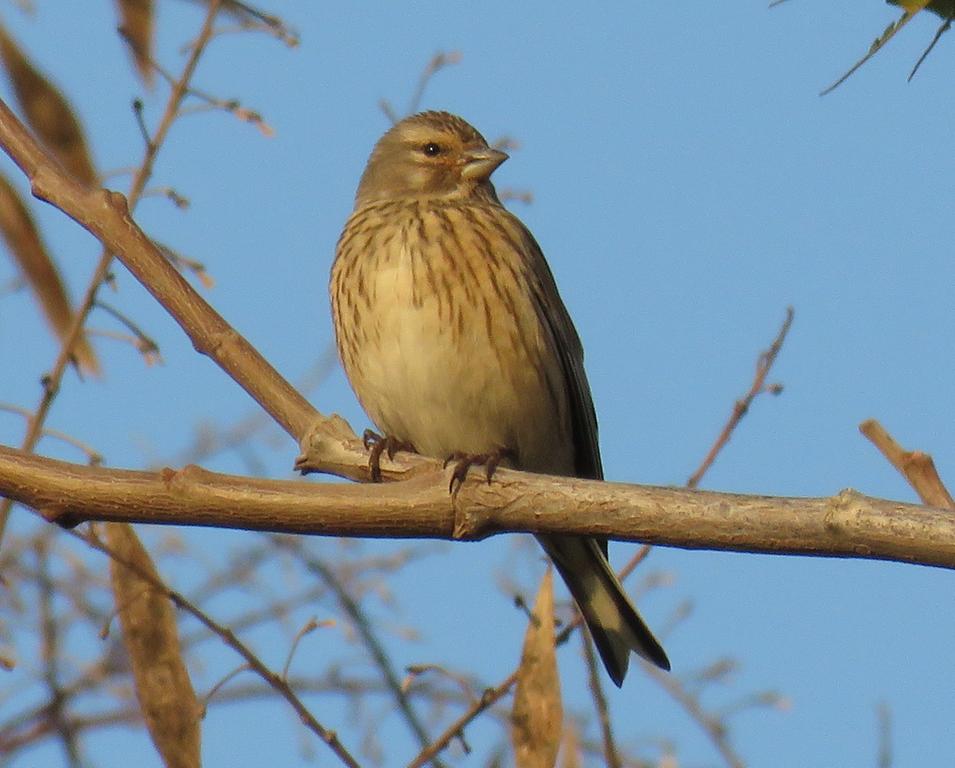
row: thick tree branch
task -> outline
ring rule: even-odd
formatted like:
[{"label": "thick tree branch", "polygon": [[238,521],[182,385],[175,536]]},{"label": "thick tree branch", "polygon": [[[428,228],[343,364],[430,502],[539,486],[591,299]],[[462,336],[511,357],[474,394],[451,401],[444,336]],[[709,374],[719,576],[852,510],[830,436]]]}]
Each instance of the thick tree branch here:
[{"label": "thick tree branch", "polygon": [[623,484],[536,475],[501,469],[490,485],[474,474],[454,498],[448,495],[446,472],[420,471],[405,482],[370,485],[264,480],[217,474],[191,466],[179,471],[167,469],[158,473],[89,467],[37,457],[9,448],[0,448],[0,493],[32,507],[51,520],[68,525],[89,520],[223,527],[318,535],[373,537],[411,537],[473,540],[504,532],[566,533],[596,535],[684,548],[894,560],[955,569],[955,516],[945,510],[867,497],[848,489],[830,498],[765,497]]}]

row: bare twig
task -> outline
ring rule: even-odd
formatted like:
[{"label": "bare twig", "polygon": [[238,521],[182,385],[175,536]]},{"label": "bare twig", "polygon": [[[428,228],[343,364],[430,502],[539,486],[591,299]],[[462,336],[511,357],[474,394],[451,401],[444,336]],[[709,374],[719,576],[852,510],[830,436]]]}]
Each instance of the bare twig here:
[{"label": "bare twig", "polygon": [[49,697],[48,714],[51,725],[60,739],[68,764],[72,768],[79,768],[82,764],[76,733],[70,724],[66,708],[68,697],[60,684],[59,664],[61,660],[59,644],[59,626],[53,607],[54,588],[49,572],[49,546],[48,536],[37,540],[36,554],[40,599],[43,674]]},{"label": "bare twig", "polygon": [[471,678],[437,664],[413,664],[406,668],[407,675],[402,684],[402,689],[407,691],[422,675],[433,674],[451,682],[461,691],[466,701],[473,703],[480,697],[475,695],[474,682]]},{"label": "bare twig", "polygon": [[943,19],[942,23],[937,29],[933,38],[927,47],[920,56],[910,73],[907,81],[911,81],[922,64],[938,42],[943,34],[950,30],[955,15],[950,15]]},{"label": "bare twig", "polygon": [[[420,108],[424,93],[434,75],[448,66],[459,63],[462,57],[459,51],[438,51],[428,62],[419,76],[418,84],[410,99],[408,109],[404,115],[416,113]],[[398,123],[401,117],[388,100],[382,98],[379,102],[379,106],[392,124]]]},{"label": "bare twig", "polygon": [[677,676],[663,672],[652,665],[640,660],[641,668],[663,688],[703,729],[716,749],[727,765],[733,768],[744,768],[744,764],[741,758],[734,751],[726,738],[725,730],[719,719],[711,716],[704,710],[696,696],[690,694],[686,690]]},{"label": "bare twig", "polygon": [[95,299],[94,305],[114,318],[127,328],[133,336],[136,348],[148,362],[151,358],[162,359],[158,345],[152,337],[145,333],[136,322],[110,304],[99,299]]},{"label": "bare twig", "polygon": [[231,15],[239,21],[243,30],[260,30],[270,33],[289,47],[296,47],[299,43],[299,34],[284,23],[282,19],[238,0],[223,0],[223,10]]},{"label": "bare twig", "polygon": [[[203,712],[203,716],[209,704],[228,683],[244,672],[252,671],[247,663],[243,663],[238,666],[225,675],[213,685],[210,689],[201,699],[201,708]],[[282,678],[287,682],[287,677],[283,673]]]},{"label": "bare twig", "polygon": [[588,683],[598,716],[601,733],[604,759],[608,768],[621,768],[621,762],[614,739],[609,709],[601,681],[602,670],[598,666],[596,656],[589,633],[583,632],[580,636],[585,661],[588,672]]},{"label": "bare twig", "polygon": [[516,670],[496,687],[486,689],[479,700],[475,702],[458,718],[447,727],[444,732],[440,735],[423,750],[408,764],[408,768],[420,768],[430,762],[448,746],[453,739],[461,737],[465,727],[477,717],[510,692],[511,688],[516,684],[518,672]]},{"label": "bare twig", "polygon": [[931,456],[921,451],[908,451],[895,441],[878,421],[871,419],[860,424],[860,430],[880,451],[893,466],[902,474],[926,505],[952,510],[955,509],[955,502],[939,476]]},{"label": "bare twig", "polygon": [[322,626],[328,626],[334,622],[325,621],[320,624],[315,617],[311,617],[296,633],[291,643],[281,675],[283,680],[288,681],[290,667],[296,652],[301,641],[304,637]]},{"label": "bare twig", "polygon": [[877,707],[878,745],[879,745],[877,763],[878,768],[892,768],[893,762],[892,735],[892,721],[891,710],[885,702],[881,702]]},{"label": "bare twig", "polygon": [[[90,445],[62,431],[49,428],[43,428],[41,436],[54,438],[73,446],[86,455],[88,463],[93,466],[100,466],[104,460],[102,454]],[[33,414],[25,408],[9,403],[0,403],[0,410],[16,414],[22,417],[28,422],[33,418]]]},{"label": "bare twig", "polygon": [[201,100],[204,104],[185,107],[179,113],[184,116],[192,114],[198,114],[212,110],[223,111],[243,122],[248,123],[257,128],[264,137],[271,138],[275,135],[275,131],[258,111],[244,106],[236,98],[224,99],[194,88],[189,93],[194,97]]},{"label": "bare twig", "polygon": [[[698,468],[687,481],[687,488],[696,488],[703,476],[710,467],[717,456],[729,440],[733,432],[747,412],[756,397],[767,390],[765,385],[766,379],[778,355],[793,321],[794,311],[792,307],[787,307],[786,317],[776,337],[769,348],[759,355],[756,368],[756,372],[750,388],[743,398],[737,401],[729,418],[721,432]],[[770,390],[776,395],[780,391],[777,387]]]},{"label": "bare twig", "polygon": [[440,51],[432,57],[419,77],[419,81],[410,101],[406,114],[413,114],[420,109],[425,90],[433,77],[444,68],[457,64],[461,61],[462,56],[459,51]]}]

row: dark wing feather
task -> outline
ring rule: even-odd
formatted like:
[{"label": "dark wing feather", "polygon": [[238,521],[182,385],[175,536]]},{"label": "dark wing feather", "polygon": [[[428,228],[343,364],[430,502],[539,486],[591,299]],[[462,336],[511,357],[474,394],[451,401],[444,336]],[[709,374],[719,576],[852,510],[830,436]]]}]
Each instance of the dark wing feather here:
[{"label": "dark wing feather", "polygon": [[551,333],[563,371],[568,393],[575,451],[575,473],[578,477],[590,479],[604,479],[599,449],[597,420],[593,402],[583,363],[583,348],[572,320],[559,295],[555,280],[538,244],[529,231],[522,225],[527,253],[533,261],[531,272],[538,282],[531,286],[542,323]]}]

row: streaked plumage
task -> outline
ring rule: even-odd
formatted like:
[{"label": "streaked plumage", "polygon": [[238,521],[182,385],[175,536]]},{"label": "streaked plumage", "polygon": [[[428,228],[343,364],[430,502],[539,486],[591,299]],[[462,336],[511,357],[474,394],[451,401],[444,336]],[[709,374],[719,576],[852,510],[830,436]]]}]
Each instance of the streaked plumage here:
[{"label": "streaked plumage", "polygon": [[[462,119],[444,112],[426,112],[400,121],[378,141],[360,182],[354,210],[339,240],[330,286],[336,336],[344,369],[364,409],[383,435],[413,444],[420,453],[444,459],[455,453],[478,454],[507,450],[516,455],[515,467],[535,472],[602,479],[596,418],[584,369],[581,343],[538,244],[523,224],[500,204],[489,178],[507,155],[490,148],[480,134]],[[621,685],[631,649],[668,670],[668,659],[623,592],[606,559],[606,543],[583,537],[538,537],[578,603],[612,680]]]}]

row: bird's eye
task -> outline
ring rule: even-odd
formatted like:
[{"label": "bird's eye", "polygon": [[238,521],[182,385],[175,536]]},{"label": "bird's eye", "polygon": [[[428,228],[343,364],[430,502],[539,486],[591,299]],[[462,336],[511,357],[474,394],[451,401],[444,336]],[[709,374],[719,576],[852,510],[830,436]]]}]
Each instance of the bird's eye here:
[{"label": "bird's eye", "polygon": [[422,151],[426,156],[431,157],[435,157],[439,155],[443,152],[443,148],[438,144],[434,142],[429,142],[422,146]]}]

